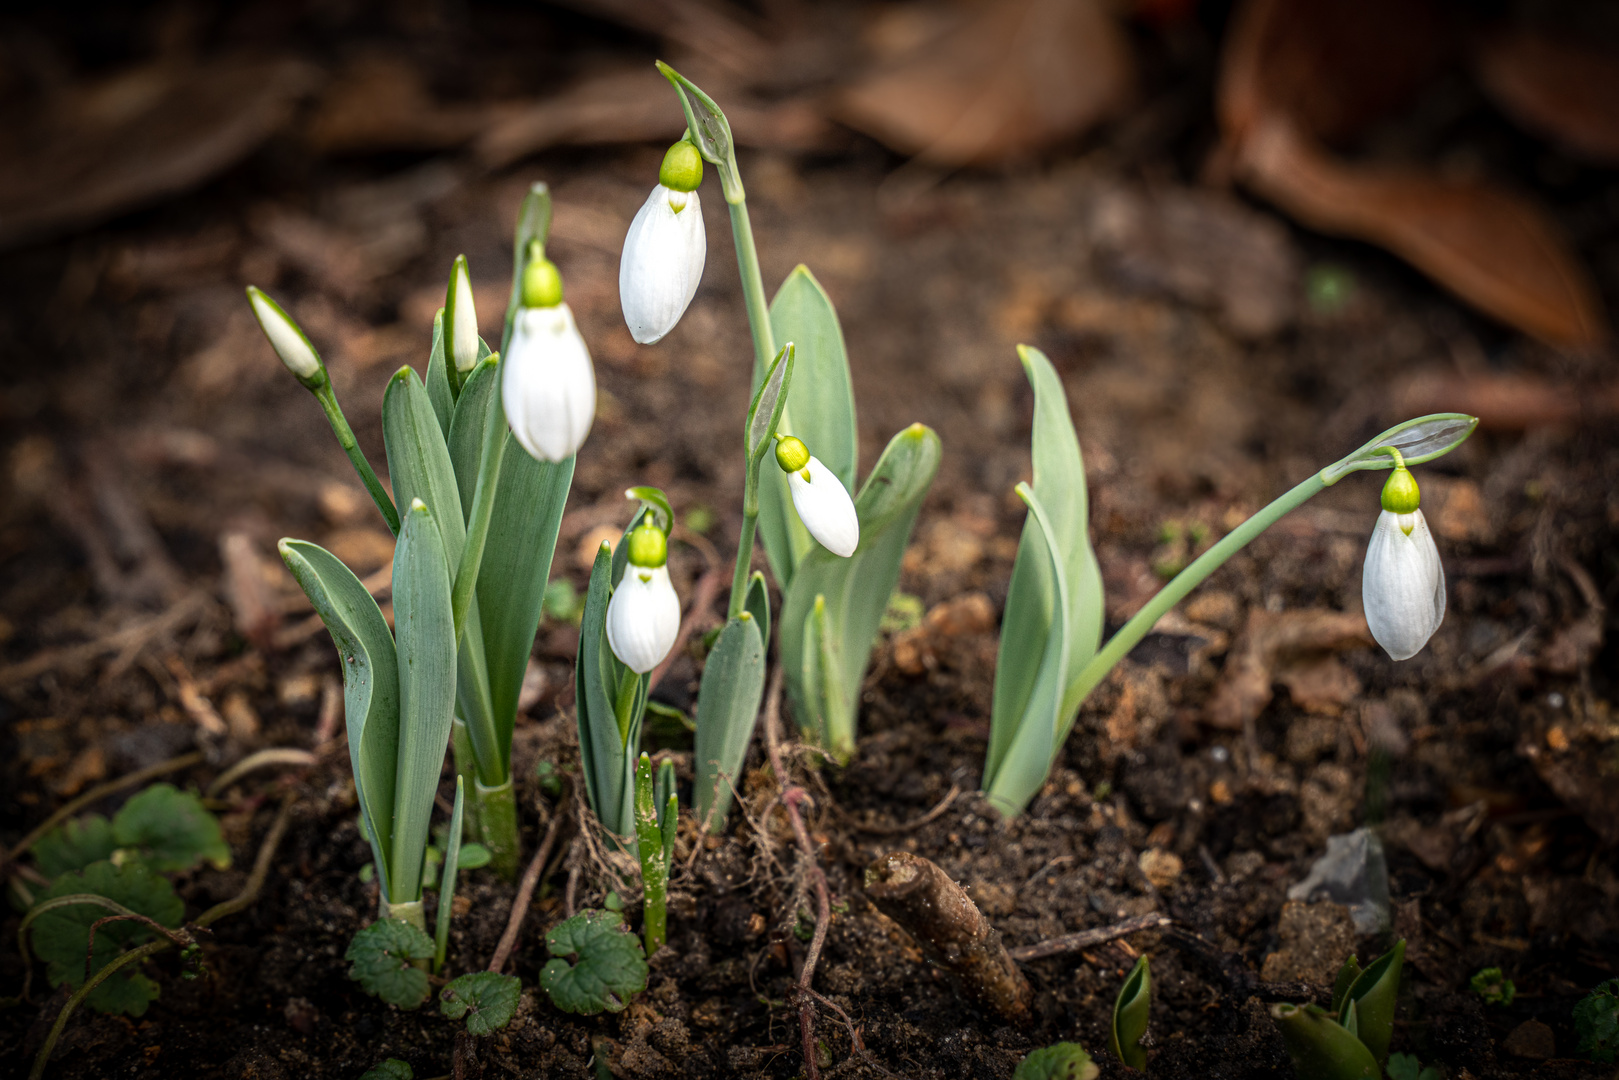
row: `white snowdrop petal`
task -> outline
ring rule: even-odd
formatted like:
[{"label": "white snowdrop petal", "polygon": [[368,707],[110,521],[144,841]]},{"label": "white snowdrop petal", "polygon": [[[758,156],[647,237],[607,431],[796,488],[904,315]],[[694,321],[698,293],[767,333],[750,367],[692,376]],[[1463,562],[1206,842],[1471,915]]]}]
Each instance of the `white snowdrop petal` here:
[{"label": "white snowdrop petal", "polygon": [[606,631],[610,648],[618,659],[633,671],[640,673],[651,671],[667,656],[678,634],[680,622],[680,603],[670,580],[667,566],[648,569],[632,565],[626,567],[622,580],[610,599],[606,616]]},{"label": "white snowdrop petal", "polygon": [[557,462],[576,454],[589,432],[595,413],[596,389],[591,357],[566,303],[546,308],[524,308],[519,311],[508,352],[501,365],[503,403],[511,430],[524,449],[538,460]]},{"label": "white snowdrop petal", "polygon": [[454,349],[453,359],[459,372],[470,372],[476,364],[478,353],[479,337],[474,298],[470,280],[466,273],[457,273],[455,285],[456,290],[454,320],[451,337]]},{"label": "white snowdrop petal", "polygon": [[788,474],[789,487],[798,516],[807,530],[821,545],[839,556],[850,557],[859,544],[859,520],[853,501],[837,476],[812,455],[804,468]]},{"label": "white snowdrop petal", "polygon": [[291,322],[268,298],[254,290],[249,293],[252,307],[262,329],[283,364],[298,378],[307,380],[315,377],[320,371],[320,361],[309,343]]},{"label": "white snowdrop petal", "polygon": [[693,298],[701,278],[706,258],[706,240],[698,192],[676,192],[660,184],[655,187],[633,220],[622,251],[619,280],[622,310],[627,325],[636,341],[646,345],[660,340],[675,327]]},{"label": "white snowdrop petal", "polygon": [[1444,576],[1436,545],[1419,509],[1406,518],[1412,526],[1409,536],[1402,527],[1401,516],[1386,510],[1381,513],[1369,543],[1363,573],[1363,601],[1368,624],[1374,638],[1395,661],[1409,658],[1422,649],[1441,623],[1446,605]]}]

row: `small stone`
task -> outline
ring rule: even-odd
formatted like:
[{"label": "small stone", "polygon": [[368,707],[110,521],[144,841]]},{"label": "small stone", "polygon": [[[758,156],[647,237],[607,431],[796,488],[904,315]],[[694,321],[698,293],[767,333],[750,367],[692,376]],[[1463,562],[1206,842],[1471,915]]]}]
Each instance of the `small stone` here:
[{"label": "small stone", "polygon": [[1149,848],[1141,853],[1138,859],[1139,866],[1152,885],[1159,889],[1164,889],[1174,884],[1183,871],[1183,862],[1176,854],[1159,848]]},{"label": "small stone", "polygon": [[1531,1019],[1519,1025],[1508,1035],[1503,1044],[1503,1049],[1510,1055],[1523,1059],[1544,1060],[1553,1057],[1555,1053],[1555,1040],[1553,1031],[1549,1026],[1539,1021]]}]

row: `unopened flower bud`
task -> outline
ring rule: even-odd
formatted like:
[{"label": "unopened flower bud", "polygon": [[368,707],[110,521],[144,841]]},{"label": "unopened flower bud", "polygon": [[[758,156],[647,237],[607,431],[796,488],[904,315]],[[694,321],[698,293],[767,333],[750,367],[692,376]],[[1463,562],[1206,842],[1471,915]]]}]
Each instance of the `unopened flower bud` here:
[{"label": "unopened flower bud", "polygon": [[317,352],[299,327],[274,300],[257,287],[249,286],[246,291],[254,314],[264,334],[287,369],[308,389],[316,390],[326,382],[325,368]]},{"label": "unopened flower bud", "polygon": [[1419,487],[1403,464],[1397,465],[1382,491],[1382,509],[1369,543],[1363,571],[1363,602],[1368,625],[1375,639],[1395,661],[1409,658],[1421,650],[1442,622],[1446,607],[1445,577],[1436,544],[1419,508]]},{"label": "unopened flower bud", "polygon": [[678,323],[693,298],[701,278],[706,258],[706,238],[697,188],[702,176],[702,159],[691,143],[683,140],[669,149],[660,172],[660,181],[636,215],[627,234],[621,258],[619,282],[623,315],[636,342],[652,344],[667,335]]},{"label": "unopened flower bud", "polygon": [[453,265],[446,303],[446,328],[449,333],[449,351],[457,371],[464,376],[476,366],[479,349],[478,326],[474,300],[466,258],[460,254]]},{"label": "unopened flower bud", "polygon": [[631,532],[630,563],[609,602],[606,618],[606,632],[612,653],[631,670],[640,673],[651,671],[667,656],[678,635],[680,622],[680,603],[671,582],[667,565],[643,566],[636,563],[637,534],[646,528],[662,537],[661,529],[644,524]]},{"label": "unopened flower bud", "polygon": [[[553,264],[540,258],[531,261],[524,275],[524,305],[517,314],[507,354],[501,363],[503,404],[513,435],[531,456],[543,461],[559,462],[575,454],[589,433],[595,413],[596,387],[590,355],[567,304],[560,301],[561,281]],[[531,272],[541,262],[555,281],[550,291],[530,289]],[[528,305],[531,296],[537,299],[554,298],[551,304]],[[533,276],[544,286],[545,271]]]},{"label": "unopened flower bud", "polygon": [[786,474],[795,510],[806,529],[823,547],[842,557],[851,557],[859,545],[859,518],[852,499],[838,477],[817,458],[810,454],[805,444],[794,436],[784,436],[777,441],[776,461]]}]

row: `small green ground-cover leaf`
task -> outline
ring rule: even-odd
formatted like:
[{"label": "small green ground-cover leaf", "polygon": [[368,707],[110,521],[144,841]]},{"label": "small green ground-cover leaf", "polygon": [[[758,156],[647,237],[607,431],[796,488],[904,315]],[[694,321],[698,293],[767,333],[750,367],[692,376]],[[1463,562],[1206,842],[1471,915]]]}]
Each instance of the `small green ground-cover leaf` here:
[{"label": "small green ground-cover leaf", "polygon": [[441,1013],[451,1019],[466,1018],[466,1031],[475,1036],[486,1035],[507,1025],[515,1014],[520,1000],[521,984],[517,977],[489,971],[465,974],[450,982],[440,994]]},{"label": "small green ground-cover leaf", "polygon": [[112,822],[112,831],[119,847],[137,850],[144,861],[160,872],[189,870],[205,859],[221,870],[230,866],[231,850],[223,840],[219,823],[195,794],[181,791],[166,783],[158,783],[145,789],[132,798],[118,811]]},{"label": "small green ground-cover leaf", "polygon": [[369,1069],[361,1076],[359,1080],[414,1080],[414,1072],[411,1066],[405,1061],[395,1058],[390,1058]]},{"label": "small green ground-cover leaf", "polygon": [[1487,1003],[1505,1006],[1510,1004],[1516,995],[1516,988],[1512,980],[1506,978],[1500,966],[1481,969],[1470,981],[1470,989]]},{"label": "small green ground-cover leaf", "polygon": [[1385,1067],[1385,1073],[1389,1080],[1442,1080],[1441,1073],[1432,1066],[1421,1068],[1419,1061],[1414,1055],[1395,1053],[1390,1055]]},{"label": "small green ground-cover leaf", "polygon": [[100,815],[90,815],[67,821],[42,837],[35,845],[34,852],[41,874],[52,880],[67,872],[83,869],[93,863],[109,858],[118,845],[110,822]]},{"label": "small green ground-cover leaf", "polygon": [[388,1003],[408,1010],[420,1006],[428,997],[428,973],[413,962],[429,960],[434,956],[434,943],[422,930],[400,919],[380,919],[356,933],[344,957],[351,965],[348,975],[368,992]]},{"label": "small green ground-cover leaf", "polygon": [[[102,896],[168,927],[178,927],[185,912],[170,883],[141,861],[134,861],[118,866],[107,860],[91,864],[82,871],[63,874],[39,900],[86,893]],[[74,904],[43,913],[31,924],[33,951],[47,963],[47,976],[52,986],[69,985],[78,988],[84,980],[90,926],[110,913],[106,908],[89,904]],[[159,986],[131,965],[113,974],[88,995],[88,1003],[101,1012],[142,1016],[150,1002],[159,996]],[[123,920],[103,925],[96,933],[91,970],[97,972],[129,947],[152,939],[153,931],[139,922]]]},{"label": "small green ground-cover leaf", "polygon": [[1573,1013],[1576,1030],[1580,1037],[1578,1050],[1594,1061],[1612,1063],[1619,1059],[1619,979],[1610,979],[1594,988],[1591,993],[1574,1006]]},{"label": "small green ground-cover leaf", "polygon": [[1092,1080],[1099,1075],[1099,1068],[1094,1064],[1089,1055],[1079,1044],[1064,1042],[1033,1051],[1018,1065],[1012,1080]]},{"label": "small green ground-cover leaf", "polygon": [[623,1010],[630,996],[645,989],[649,972],[640,940],[624,926],[622,918],[613,911],[586,910],[564,921],[546,934],[547,946],[553,957],[541,972],[540,985],[556,1006],[564,1011],[585,1014]]}]

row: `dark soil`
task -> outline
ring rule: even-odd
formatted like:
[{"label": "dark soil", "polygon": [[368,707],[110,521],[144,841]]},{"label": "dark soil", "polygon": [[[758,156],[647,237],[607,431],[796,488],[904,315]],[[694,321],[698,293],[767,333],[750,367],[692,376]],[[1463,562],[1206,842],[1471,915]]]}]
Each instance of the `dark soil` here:
[{"label": "dark soil", "polygon": [[[882,184],[898,162],[865,141],[834,157],[745,151],[742,160],[767,283],[807,262],[838,304],[853,364],[864,468],[912,420],[938,429],[946,456],[906,561],[902,590],[966,614],[879,643],[865,690],[858,757],[843,770],[795,757],[836,911],[814,986],[848,1013],[872,1061],[903,1077],[1008,1077],[1026,1051],[1066,1038],[1090,1048],[1106,1077],[1126,1075],[1105,1049],[1113,999],[1137,952],[1152,956],[1151,1076],[1291,1077],[1263,982],[1322,981],[1317,933],[1283,934],[1285,895],[1334,835],[1371,821],[1384,827],[1396,932],[1409,942],[1396,1048],[1462,1077],[1608,1078],[1614,1070],[1576,1059],[1571,1007],[1595,982],[1619,974],[1619,748],[1612,616],[1619,594],[1619,430],[1609,417],[1522,429],[1490,427],[1420,475],[1450,580],[1450,613],[1426,651],[1401,665],[1365,644],[1310,658],[1319,679],[1275,663],[1274,695],[1249,725],[1215,726],[1210,713],[1253,612],[1359,611],[1360,560],[1377,510],[1375,481],[1355,475],[1283,522],[1219,572],[1090,699],[1047,786],[1019,820],[1004,823],[976,797],[988,731],[996,622],[971,619],[978,592],[999,612],[1023,518],[1010,487],[1027,474],[1030,397],[1012,346],[1041,345],[1062,373],[1087,458],[1095,539],[1116,627],[1189,552],[1391,422],[1445,403],[1412,400],[1423,376],[1525,375],[1579,388],[1607,377],[1612,359],[1561,357],[1489,323],[1383,253],[1287,229],[1286,319],[1258,338],[1234,336],[1217,306],[1121,270],[1098,238],[1099,206],[1182,197],[1210,130],[1199,116],[1148,149],[1114,131],[1012,172],[953,176],[896,204]],[[199,192],[73,238],[0,255],[5,475],[0,515],[0,662],[49,661],[4,683],[3,830],[8,843],[86,787],[201,746],[210,762],[175,779],[201,787],[237,756],[267,746],[310,747],[339,668],[325,632],[290,633],[308,615],[273,556],[277,536],[311,537],[371,573],[391,550],[315,406],[277,364],[250,319],[240,288],[253,281],[282,297],[322,347],[360,442],[381,462],[380,395],[393,367],[425,364],[430,323],[453,255],[470,257],[487,336],[504,306],[512,215],[527,183],[546,178],[556,191],[555,258],[597,365],[603,407],[579,464],[553,572],[584,585],[593,529],[623,526],[629,483],[664,486],[679,513],[706,506],[718,521],[670,557],[683,597],[713,557],[724,571],[740,521],[740,429],[751,357],[720,199],[706,203],[711,258],[696,304],[665,343],[635,347],[617,311],[617,246],[656,169],[660,147],[553,151],[491,176],[458,159],[320,158],[289,135]],[[240,889],[284,786],[297,792],[293,823],[256,905],[216,926],[203,979],[184,981],[172,954],[148,962],[163,995],[140,1020],[76,1014],[48,1073],[54,1077],[354,1077],[388,1056],[406,1059],[420,1078],[450,1073],[457,1024],[384,1006],[347,979],[343,950],[376,909],[344,750],[332,745],[312,770],[251,776],[222,797],[236,867],[182,878],[189,917]],[[622,1013],[584,1019],[558,1013],[536,987],[545,929],[562,919],[570,867],[582,907],[617,891],[638,926],[637,891],[577,845],[544,879],[514,956],[525,1002],[510,1028],[461,1048],[466,1076],[801,1076],[795,983],[815,909],[761,748],[724,838],[681,837],[667,949],[653,960],[650,988]],[[1028,964],[1038,1020],[1021,1031],[975,1011],[860,890],[864,866],[895,847],[932,858],[966,886],[1012,946],[1162,910],[1181,927]],[[388,274],[342,289],[265,240],[265,215],[286,211],[330,222],[388,192],[421,238]],[[514,752],[528,853],[558,806],[534,778],[539,761],[573,769],[572,628],[547,622],[535,650],[540,692],[520,719]],[[1610,174],[1568,166],[1552,183],[1499,168],[1552,203],[1619,308],[1619,188]],[[479,870],[465,880],[448,970],[482,969],[505,925],[515,888]],[[233,617],[223,537],[246,537],[279,624],[253,641]],[[36,976],[34,1000],[0,1011],[3,1073],[23,1076],[65,995],[44,998]],[[824,1075],[880,1075],[852,1050],[850,1028],[825,1009],[816,1020]],[[1206,73],[1204,61],[1165,59],[1155,95],[1180,102]],[[1486,1006],[1467,990],[1473,972],[1494,964],[1517,984],[1510,1006]],[[1509,1054],[1508,1035],[1529,1019],[1550,1025],[1556,1048],[1549,1060]],[[572,41],[640,62],[647,49],[559,15]],[[1305,280],[1325,265],[1354,283],[1346,304],[1310,306]],[[1502,123],[1480,105],[1441,136],[1496,146]],[[684,655],[655,696],[689,709],[701,667]],[[1281,219],[1226,192],[1211,198],[1256,231]],[[1353,940],[1341,912],[1312,916],[1369,960],[1390,936]],[[224,717],[227,735],[201,736],[187,685]],[[653,735],[690,780],[689,738]],[[73,648],[134,624],[148,627],[92,655]],[[21,986],[21,961],[6,950],[0,983]],[[342,49],[366,45],[365,26],[343,24]]]}]

